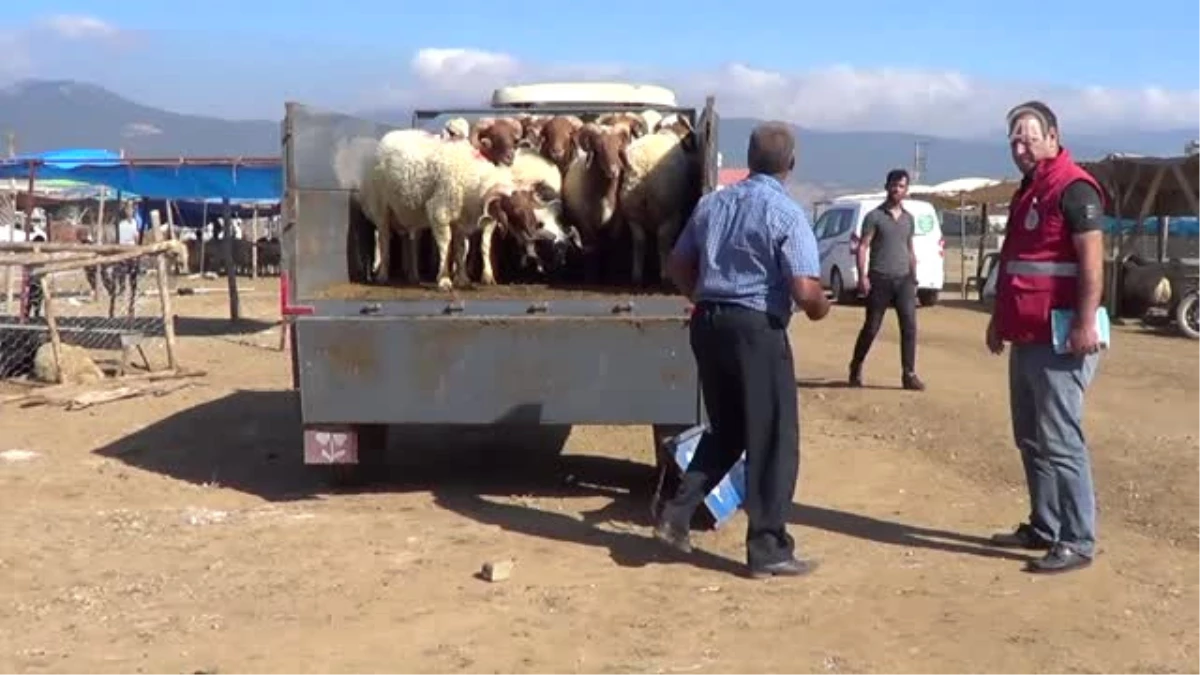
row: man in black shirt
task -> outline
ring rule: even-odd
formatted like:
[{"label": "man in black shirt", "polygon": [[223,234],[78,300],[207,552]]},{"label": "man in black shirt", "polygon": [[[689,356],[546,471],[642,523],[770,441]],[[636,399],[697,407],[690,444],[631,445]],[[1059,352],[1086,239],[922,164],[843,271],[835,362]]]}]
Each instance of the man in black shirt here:
[{"label": "man in black shirt", "polygon": [[901,338],[902,386],[909,390],[923,390],[925,386],[915,373],[916,329],[916,262],[913,247],[914,221],[912,215],[903,208],[902,203],[908,192],[909,174],[903,169],[894,169],[887,174],[885,185],[888,198],[865,216],[857,255],[858,289],[866,298],[866,316],[855,344],[850,366],[849,383],[856,388],[862,386],[862,365],[879,330],[885,313],[890,306],[896,309]]}]

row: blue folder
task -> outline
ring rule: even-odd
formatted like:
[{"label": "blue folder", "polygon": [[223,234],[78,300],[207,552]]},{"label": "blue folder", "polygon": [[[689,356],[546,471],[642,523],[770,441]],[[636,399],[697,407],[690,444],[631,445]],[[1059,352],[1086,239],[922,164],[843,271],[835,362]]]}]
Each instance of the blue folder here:
[{"label": "blue folder", "polygon": [[[1067,342],[1076,311],[1072,309],[1052,309],[1051,316],[1053,346],[1056,353],[1065,354],[1070,352]],[[1096,326],[1102,348],[1108,348],[1111,343],[1111,327],[1109,318],[1105,306],[1099,306],[1096,312]]]}]

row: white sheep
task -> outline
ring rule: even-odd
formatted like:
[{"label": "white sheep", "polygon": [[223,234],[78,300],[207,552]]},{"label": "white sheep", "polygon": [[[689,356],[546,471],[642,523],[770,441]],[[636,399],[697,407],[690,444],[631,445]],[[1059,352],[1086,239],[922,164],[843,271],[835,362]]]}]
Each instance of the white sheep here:
[{"label": "white sheep", "polygon": [[376,226],[376,282],[385,283],[389,280],[391,241],[391,231],[407,235],[405,270],[406,282],[417,284],[417,236],[421,228],[409,228],[402,223],[395,223],[392,209],[393,185],[400,185],[424,173],[419,167],[424,160],[437,146],[440,140],[437,136],[419,129],[403,129],[386,133],[377,143],[374,152],[365,158],[361,177],[352,182],[359,190],[359,203],[364,215]]},{"label": "white sheep", "polygon": [[694,136],[690,136],[690,127],[684,117],[680,116],[683,125],[688,127],[689,143],[671,128],[663,128],[633,141],[625,150],[628,165],[621,188],[619,202],[622,219],[629,226],[632,242],[632,281],[636,286],[642,284],[647,232],[653,232],[657,239],[660,274],[665,270],[667,258],[693,201],[695,175]]},{"label": "white sheep", "polygon": [[[390,229],[408,234],[409,242],[405,273],[408,280],[416,282],[416,235],[425,228],[431,228],[438,252],[437,284],[442,291],[452,288],[449,249],[455,247],[455,276],[465,282],[470,237],[482,227],[481,253],[483,261],[482,284],[495,284],[495,277],[491,257],[492,240],[497,226],[504,225],[531,249],[533,240],[544,238],[559,244],[569,240],[558,221],[558,204],[541,198],[534,189],[518,189],[511,168],[490,163],[467,141],[448,141],[429,134],[407,130],[388,133],[381,141],[367,178],[363,180],[360,198],[364,211],[383,232]],[[380,237],[380,261],[384,280],[390,256],[388,241],[390,237]]]},{"label": "white sheep", "polygon": [[641,112],[640,115],[645,123],[648,130],[655,131],[659,128],[659,124],[663,119],[662,113],[652,109],[648,109]]},{"label": "white sheep", "polygon": [[444,124],[441,136],[445,140],[459,140],[468,138],[470,131],[470,123],[464,118],[460,117],[456,117],[449,120]]},{"label": "white sheep", "polygon": [[545,185],[557,194],[561,194],[563,181],[561,172],[555,164],[534,150],[526,148],[522,148],[517,151],[511,168],[514,181],[520,187],[532,188],[540,183]]},{"label": "white sheep", "polygon": [[628,129],[603,127],[595,122],[582,125],[576,136],[578,155],[570,164],[564,177],[562,194],[565,207],[570,219],[584,231],[589,238],[610,227],[617,212],[622,175],[628,169],[624,149],[631,143]]}]

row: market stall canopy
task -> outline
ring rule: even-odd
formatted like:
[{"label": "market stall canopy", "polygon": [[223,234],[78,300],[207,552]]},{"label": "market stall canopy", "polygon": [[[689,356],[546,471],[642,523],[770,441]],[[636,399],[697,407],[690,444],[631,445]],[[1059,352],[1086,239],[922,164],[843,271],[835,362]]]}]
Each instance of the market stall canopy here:
[{"label": "market stall canopy", "polygon": [[1109,214],[1131,217],[1170,216],[1197,216],[1200,212],[1197,202],[1197,195],[1200,190],[1200,155],[1184,155],[1172,157],[1157,157],[1113,154],[1101,160],[1081,163],[1106,189],[1110,202]]},{"label": "market stall canopy", "polygon": [[276,201],[282,198],[282,164],[279,158],[205,158],[125,159],[106,150],[84,149],[66,149],[31,155],[24,155],[0,161],[0,179],[27,179],[32,173],[36,179],[61,179],[106,186],[123,192],[161,199],[196,199],[265,200]]}]

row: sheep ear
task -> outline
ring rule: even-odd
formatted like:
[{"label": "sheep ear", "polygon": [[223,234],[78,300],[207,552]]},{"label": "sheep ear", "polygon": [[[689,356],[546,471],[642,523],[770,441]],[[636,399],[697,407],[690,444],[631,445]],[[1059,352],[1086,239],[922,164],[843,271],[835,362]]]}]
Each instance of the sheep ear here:
[{"label": "sheep ear", "polygon": [[507,217],[501,205],[501,195],[496,194],[487,199],[483,213],[477,222],[480,228],[491,225],[493,225],[502,230],[507,230]]},{"label": "sheep ear", "polygon": [[479,145],[479,149],[489,151],[492,149],[492,139],[489,137],[481,137],[478,141]]}]

